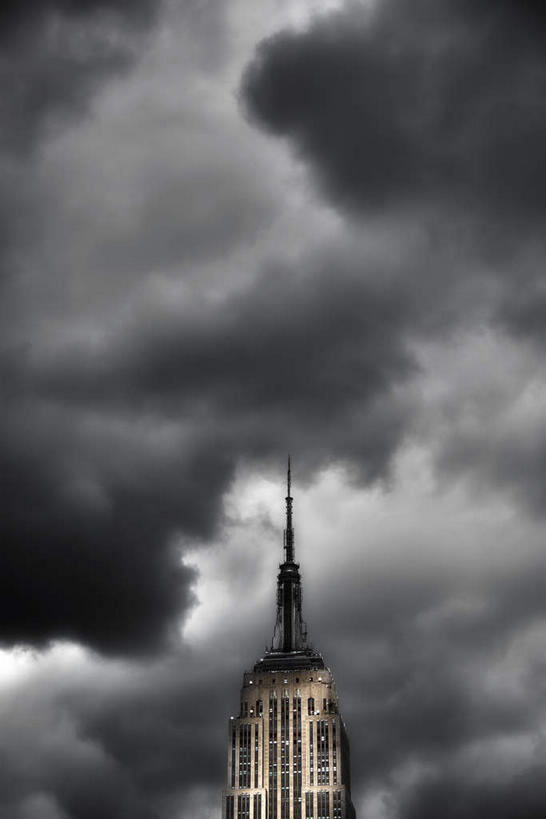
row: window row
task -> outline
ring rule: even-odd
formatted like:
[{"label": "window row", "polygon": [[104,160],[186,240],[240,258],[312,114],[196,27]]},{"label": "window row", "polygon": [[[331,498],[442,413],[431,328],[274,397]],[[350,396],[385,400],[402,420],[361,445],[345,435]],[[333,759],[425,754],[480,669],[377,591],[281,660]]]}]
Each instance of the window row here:
[{"label": "window row", "polygon": [[257,699],[254,705],[252,705],[247,701],[241,702],[240,717],[242,718],[255,717],[259,717],[263,715],[263,702],[261,699]]},{"label": "window row", "polygon": [[332,795],[332,813],[330,809],[330,793],[327,791],[319,791],[316,795],[316,801],[314,792],[307,792],[305,795],[305,819],[342,819],[342,795],[341,791],[335,791]]},{"label": "window row", "polygon": [[[237,797],[237,813],[235,816],[235,798],[233,794],[226,797],[226,819],[250,819],[250,808],[251,796],[247,794],[242,794]],[[253,802],[253,819],[262,819],[262,794],[255,794],[252,798]]]}]

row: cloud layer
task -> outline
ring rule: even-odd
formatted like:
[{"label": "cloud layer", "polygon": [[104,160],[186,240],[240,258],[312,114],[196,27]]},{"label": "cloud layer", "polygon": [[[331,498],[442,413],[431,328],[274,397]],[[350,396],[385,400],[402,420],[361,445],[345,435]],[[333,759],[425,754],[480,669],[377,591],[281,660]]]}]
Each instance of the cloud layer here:
[{"label": "cloud layer", "polygon": [[[290,450],[296,464],[298,537],[311,633],[336,673],[352,740],[355,792],[362,817],[408,819],[445,813],[452,819],[544,816],[544,556],[545,471],[544,260],[545,12],[538,2],[429,0],[353,3],[303,22],[300,3],[229,3],[66,2],[3,5],[0,66],[8,93],[0,111],[1,349],[0,465],[4,511],[0,524],[0,645],[38,650],[19,680],[0,689],[0,818],[17,819],[217,817],[224,762],[224,717],[236,708],[238,677],[269,637],[274,599],[281,465]],[[300,20],[297,28],[269,29],[284,16]]]}]

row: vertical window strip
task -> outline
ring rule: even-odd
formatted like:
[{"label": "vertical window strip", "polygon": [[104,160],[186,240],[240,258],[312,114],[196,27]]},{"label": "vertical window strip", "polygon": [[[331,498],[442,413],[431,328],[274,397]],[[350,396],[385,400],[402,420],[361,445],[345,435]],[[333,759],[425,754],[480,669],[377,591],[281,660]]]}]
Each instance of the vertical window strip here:
[{"label": "vertical window strip", "polygon": [[249,781],[248,772],[249,765],[248,750],[248,730],[250,726],[246,725],[244,727],[244,736],[243,759],[243,787],[245,788],[249,787]]},{"label": "vertical window strip", "polygon": [[322,785],[329,784],[329,726],[327,721],[323,720],[317,721],[317,784]]},{"label": "vertical window strip", "polygon": [[301,819],[301,810],[302,806],[301,799],[302,775],[302,733],[301,710],[301,697],[297,695],[293,699],[293,797],[294,801],[293,814],[293,819]]},{"label": "vertical window strip", "polygon": [[322,728],[323,722],[319,720],[316,724],[317,736],[317,740],[316,744],[317,750],[317,784],[319,785],[323,784],[322,771],[322,735]]},{"label": "vertical window strip", "polygon": [[290,702],[287,694],[283,691],[283,696],[281,700],[281,819],[289,819],[290,815],[290,733],[289,727],[290,709]]},{"label": "vertical window strip", "polygon": [[338,784],[338,772],[337,749],[337,728],[335,719],[332,723],[332,738],[333,754],[332,752],[333,760],[333,784]]},{"label": "vertical window strip", "polygon": [[269,700],[269,724],[268,728],[269,732],[268,738],[269,742],[268,746],[269,750],[269,769],[268,774],[269,790],[268,813],[269,819],[277,819],[277,699],[274,691]]},{"label": "vertical window strip", "polygon": [[[316,744],[317,750],[317,784],[322,786],[323,782],[323,773],[322,769],[323,751],[323,721],[319,720],[316,724],[317,736],[317,740]],[[320,818],[320,812],[319,815]]]},{"label": "vertical window strip", "polygon": [[255,723],[255,733],[254,756],[254,787],[257,788],[259,787],[259,731],[259,727],[258,723]]},{"label": "vertical window strip", "polygon": [[251,784],[251,724],[244,724],[240,726],[239,735],[239,788],[249,788]]},{"label": "vertical window strip", "polygon": [[245,794],[238,797],[238,815],[237,819],[250,819],[250,795]]},{"label": "vertical window strip", "polygon": [[314,819],[314,796],[313,792],[307,792],[305,799],[305,819]]},{"label": "vertical window strip", "polygon": [[[239,748],[238,771],[238,785],[240,789],[243,787],[243,764],[244,742],[244,726],[241,724],[239,728]],[[238,797],[238,805],[240,805],[240,801],[241,797]],[[238,809],[239,812],[239,806]]]},{"label": "vertical window strip", "polygon": [[233,726],[232,733],[232,740],[231,763],[231,787],[235,789],[236,767],[236,730]]},{"label": "vertical window strip", "polygon": [[309,784],[314,785],[314,725],[313,721],[310,721],[309,726]]},{"label": "vertical window strip", "polygon": [[250,749],[251,743],[251,725],[249,724],[245,726],[245,783],[244,788],[250,787],[251,783],[250,777],[251,757]]},{"label": "vertical window strip", "polygon": [[330,806],[329,791],[322,791],[317,794],[317,819],[330,819]]},{"label": "vertical window strip", "polygon": [[228,795],[226,802],[226,819],[235,819],[234,814],[234,795]]},{"label": "vertical window strip", "polygon": [[329,763],[329,723],[325,722],[324,728],[325,732],[325,737],[324,758],[323,756],[324,763],[324,767],[325,779],[324,784],[330,784]]},{"label": "vertical window strip", "polygon": [[341,791],[335,791],[333,794],[333,819],[342,819],[342,810]]}]

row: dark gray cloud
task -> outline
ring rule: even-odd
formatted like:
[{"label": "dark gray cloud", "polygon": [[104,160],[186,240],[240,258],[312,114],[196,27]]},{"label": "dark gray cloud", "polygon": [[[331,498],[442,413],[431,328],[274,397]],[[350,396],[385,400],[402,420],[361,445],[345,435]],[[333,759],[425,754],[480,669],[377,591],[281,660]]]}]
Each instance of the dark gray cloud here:
[{"label": "dark gray cloud", "polygon": [[[35,392],[30,396],[8,377],[4,382],[0,440],[0,469],[6,512],[0,525],[2,544],[2,602],[0,606],[0,645],[45,645],[52,639],[71,639],[108,654],[157,652],[179,636],[177,628],[193,600],[190,589],[195,574],[181,565],[180,537],[202,539],[210,536],[219,517],[221,493],[230,480],[233,464],[198,428],[185,435],[162,417],[135,416],[126,404],[115,417],[107,412],[99,416],[81,405],[75,413]],[[10,332],[25,325],[33,308],[43,317],[58,302],[60,290],[51,268],[60,262],[59,247],[67,247],[66,233],[83,224],[69,227],[62,203],[67,180],[44,180],[43,150],[69,117],[71,122],[87,111],[93,94],[108,77],[133,64],[142,55],[144,37],[162,10],[159,2],[96,2],[8,4],[3,7],[0,72],[4,72],[6,90],[0,115],[3,125],[1,168],[5,192],[0,201],[2,245],[3,325],[0,356],[3,375],[17,372],[21,354],[11,345]],[[197,27],[215,15],[215,3],[187,3],[179,10],[184,24]],[[13,294],[29,276],[33,282],[19,303]],[[49,266],[43,252],[50,242],[57,248],[55,260]],[[85,197],[85,176],[78,167],[81,187],[73,195]],[[95,211],[87,216],[86,231],[100,218]]]},{"label": "dark gray cloud", "polygon": [[465,475],[475,483],[476,487],[503,489],[513,495],[522,506],[538,515],[544,515],[546,508],[546,492],[544,486],[544,476],[546,472],[546,450],[544,444],[544,424],[533,412],[516,424],[511,418],[503,418],[502,413],[495,419],[489,419],[476,412],[474,424],[465,423],[461,415],[455,422],[449,436],[442,442],[437,463],[445,474],[453,476]]},{"label": "dark gray cloud", "polygon": [[[473,743],[534,732],[544,688],[532,671],[534,661],[525,655],[525,634],[534,628],[541,630],[546,619],[543,597],[544,558],[539,536],[533,550],[528,547],[534,536],[526,529],[524,554],[508,559],[494,550],[495,531],[488,527],[480,544],[478,535],[469,534],[470,542],[460,549],[457,528],[436,545],[414,543],[417,532],[408,532],[393,532],[386,548],[357,563],[349,550],[346,568],[328,572],[308,598],[307,607],[312,636],[325,651],[343,691],[352,740],[357,770],[371,779],[385,779],[396,766],[411,759],[432,762],[436,755],[466,754]],[[498,678],[509,680],[516,667],[521,676],[516,684],[490,685],[486,677],[498,666]],[[506,548],[517,549],[518,533],[513,525],[505,528]],[[519,668],[506,659],[518,644],[522,645]],[[335,625],[327,618],[335,610]],[[438,511],[438,523],[444,518],[443,511]]]},{"label": "dark gray cloud", "polygon": [[251,288],[216,303],[197,302],[170,313],[160,312],[143,332],[140,316],[97,344],[72,344],[49,350],[11,350],[4,359],[4,385],[11,398],[3,417],[2,459],[5,501],[10,512],[2,522],[2,641],[40,643],[55,638],[72,638],[106,651],[148,651],[167,634],[189,602],[188,585],[192,576],[176,567],[181,555],[174,542],[177,534],[198,539],[212,536],[220,517],[222,497],[240,460],[278,459],[278,452],[297,451],[302,475],[327,463],[334,457],[347,463],[363,481],[384,480],[412,409],[411,395],[393,394],[392,385],[406,382],[416,365],[404,345],[403,334],[415,305],[398,296],[398,288],[386,286],[381,275],[365,281],[349,269],[332,275],[327,268],[312,280],[272,269]]},{"label": "dark gray cloud", "polygon": [[143,45],[142,36],[153,22],[160,5],[147,0],[131,3],[120,0],[51,0],[51,2],[11,3],[4,4],[0,16],[0,76],[5,90],[0,111],[2,130],[1,147],[16,155],[25,154],[39,143],[40,139],[61,122],[85,112],[92,95],[108,76],[128,67],[136,58]]},{"label": "dark gray cloud", "polygon": [[525,343],[542,353],[546,344],[546,303],[545,282],[543,272],[543,260],[541,254],[536,254],[532,262],[532,273],[522,276],[521,280],[510,290],[506,293],[499,307],[497,318],[498,326],[512,335],[516,341]]},{"label": "dark gray cloud", "polygon": [[[221,408],[226,419],[253,413],[277,415],[282,426],[292,417],[295,433],[305,424],[330,424],[339,413],[350,412],[356,406],[365,406],[399,379],[403,380],[416,366],[404,345],[405,331],[421,322],[424,332],[428,322],[400,280],[387,280],[397,273],[376,271],[366,278],[351,259],[336,258],[339,269],[333,272],[325,260],[309,259],[309,270],[301,275],[282,268],[270,268],[251,286],[218,301],[187,300],[174,309],[161,310],[143,330],[140,315],[115,332],[106,334],[103,342],[66,346],[28,356],[28,379],[56,400],[94,405],[126,406],[133,401],[149,407],[162,406],[175,412],[194,412],[198,407]],[[25,383],[24,361],[18,361],[18,376]],[[378,473],[384,470],[383,457],[378,453]]]},{"label": "dark gray cloud", "polygon": [[[430,224],[453,254],[465,246],[469,259],[460,266],[458,289],[488,278],[490,287],[476,293],[475,326],[493,325],[496,332],[544,346],[544,247],[541,235],[546,203],[543,149],[546,133],[543,99],[546,86],[545,15],[542,3],[422,1],[410,4],[387,0],[370,9],[356,4],[319,19],[304,31],[282,31],[261,43],[242,80],[242,97],[252,120],[276,135],[285,137],[310,169],[322,192],[353,219],[395,213]],[[542,435],[537,424],[513,424],[505,407],[491,406],[485,382],[473,394],[474,407],[453,395],[436,448],[438,470],[446,475],[474,475],[476,485],[504,488],[537,513],[544,514],[544,460],[541,445],[531,446],[530,438]],[[456,323],[469,325],[468,305],[455,304]],[[413,286],[428,289],[430,278],[412,271]],[[444,300],[441,295],[432,310],[439,310]],[[437,266],[437,276],[445,281],[446,273]]]},{"label": "dark gray cloud", "polygon": [[460,3],[449,0],[420,0],[410,6],[396,0],[378,3],[373,13],[355,6],[320,20],[304,32],[281,32],[261,44],[243,79],[243,95],[252,119],[276,134],[290,138],[300,156],[309,163],[322,188],[337,202],[352,209],[370,211],[440,203],[461,206],[482,220],[484,213],[520,228],[530,222],[536,227],[543,218],[546,204],[542,150],[546,129],[542,100],[546,78],[544,51],[544,12],[539,3]]},{"label": "dark gray cloud", "polygon": [[16,404],[17,419],[3,417],[0,459],[5,510],[0,527],[2,543],[2,601],[0,605],[1,644],[30,643],[41,646],[54,638],[72,639],[108,653],[155,651],[176,635],[176,622],[192,600],[189,589],[194,574],[180,565],[180,550],[175,538],[179,532],[199,538],[209,534],[218,512],[218,490],[228,480],[229,468],[217,453],[206,454],[204,446],[179,445],[158,464],[158,452],[140,441],[148,436],[144,425],[127,436],[124,445],[117,435],[103,435],[85,430],[85,421],[34,406],[30,410]]},{"label": "dark gray cloud", "polygon": [[422,785],[411,797],[402,814],[405,819],[431,819],[440,812],[449,819],[468,819],[472,817],[507,819],[538,819],[543,816],[546,810],[546,790],[542,773],[542,765],[538,765],[505,778],[486,782],[472,782],[465,778],[453,776],[431,781]]},{"label": "dark gray cloud", "polygon": [[[411,431],[418,404],[412,381],[419,372],[419,361],[411,345],[417,340],[442,338],[476,316],[469,295],[475,285],[447,253],[441,254],[427,238],[425,255],[409,254],[398,264],[370,261],[357,242],[324,248],[299,260],[300,271],[272,262],[253,281],[225,297],[207,298],[185,294],[167,308],[128,311],[130,317],[86,341],[13,344],[4,355],[4,386],[11,391],[13,404],[5,419],[6,437],[13,448],[8,464],[19,460],[19,470],[9,481],[13,499],[23,494],[27,484],[35,499],[39,531],[53,533],[42,543],[22,512],[14,515],[5,534],[15,553],[25,557],[12,565],[4,641],[45,642],[48,638],[73,636],[105,651],[151,649],[155,633],[160,642],[189,602],[187,577],[174,570],[179,554],[171,544],[178,533],[200,538],[211,536],[219,519],[221,500],[238,462],[270,462],[289,449],[297,454],[302,475],[335,461],[345,463],[360,481],[388,481],[391,459]],[[143,569],[121,595],[125,602],[114,629],[106,628],[116,600],[113,590],[130,562],[133,539]],[[67,478],[57,476],[57,455],[49,445],[63,427],[74,428],[66,457],[70,479],[83,488],[65,500]],[[13,601],[24,600],[25,568],[42,549],[45,556],[44,582],[37,584],[31,608]],[[79,601],[81,578],[91,575],[96,583],[86,605],[70,605],[68,589],[72,580]],[[172,435],[172,454],[159,441],[138,440],[138,429],[148,430],[155,425]],[[64,604],[49,606],[50,579],[60,559]],[[31,439],[14,430],[13,419],[34,414],[35,434]],[[102,589],[109,604],[104,618],[97,618],[92,600]],[[93,422],[118,431],[104,441],[87,431]],[[310,35],[291,35],[295,54]],[[60,529],[58,524],[65,501],[68,516]],[[75,555],[90,556],[79,570]],[[142,618],[128,616],[134,604],[142,613]],[[86,527],[80,550],[77,532]],[[114,469],[111,452],[119,459]]]},{"label": "dark gray cloud", "polygon": [[510,294],[511,298],[503,306],[501,317],[504,323],[516,337],[534,339],[542,346],[546,341],[546,295],[543,291],[543,285],[540,281],[537,287],[525,289],[517,293]]},{"label": "dark gray cloud", "polygon": [[106,10],[111,10],[131,16],[147,18],[151,12],[153,4],[148,0],[137,0],[133,2],[129,0],[31,0],[22,5],[14,0],[8,0],[3,4],[0,16],[0,22],[5,33],[17,23],[21,24],[30,25],[33,19],[54,12],[58,12],[75,17],[97,13]]}]

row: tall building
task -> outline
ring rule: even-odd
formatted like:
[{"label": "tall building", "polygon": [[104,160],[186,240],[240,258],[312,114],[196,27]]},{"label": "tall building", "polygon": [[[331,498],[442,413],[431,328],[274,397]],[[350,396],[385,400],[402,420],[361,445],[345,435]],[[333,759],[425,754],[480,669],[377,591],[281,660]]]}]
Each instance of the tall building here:
[{"label": "tall building", "polygon": [[351,798],[349,744],[344,723],[340,713],[334,680],[320,653],[312,648],[307,640],[307,629],[302,617],[302,592],[299,566],[295,561],[289,460],[284,541],[284,562],[280,565],[277,583],[277,612],[272,645],[250,671],[244,672],[239,716],[230,718],[228,733],[227,781],[223,796],[223,819],[356,819]]}]

